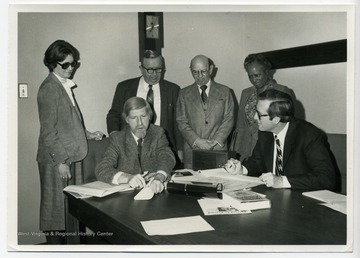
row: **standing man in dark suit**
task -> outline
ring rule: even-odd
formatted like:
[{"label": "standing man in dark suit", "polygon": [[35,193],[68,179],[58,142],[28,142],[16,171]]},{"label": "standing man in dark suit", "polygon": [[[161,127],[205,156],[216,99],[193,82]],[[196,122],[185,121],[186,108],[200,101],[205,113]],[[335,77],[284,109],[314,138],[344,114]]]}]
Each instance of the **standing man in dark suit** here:
[{"label": "standing man in dark suit", "polygon": [[[153,119],[151,122],[164,128],[172,149],[176,155],[178,154],[179,146],[181,146],[182,139],[176,125],[175,116],[175,109],[180,87],[173,83],[163,79],[165,68],[164,58],[157,51],[147,50],[144,54],[139,68],[143,76],[131,79],[118,83],[111,107],[107,115],[107,128],[110,135],[116,131],[120,131],[126,124],[122,117],[124,103],[128,99],[135,96],[141,97],[148,101],[151,106],[152,106],[154,114]],[[181,155],[179,158],[182,159]]]},{"label": "standing man in dark suit", "polygon": [[[96,167],[95,173],[98,180],[114,184],[128,184],[134,188],[142,188],[146,186],[146,178],[150,180],[149,186],[154,193],[160,193],[164,188],[165,181],[170,178],[170,173],[175,165],[175,157],[169,146],[169,144],[163,128],[150,123],[153,117],[153,112],[149,103],[142,98],[136,97],[132,97],[125,102],[123,110],[123,117],[126,124],[121,132],[114,132],[110,140],[110,144],[107,149],[102,160]],[[145,177],[144,172],[148,172]]]},{"label": "standing man in dark suit", "polygon": [[251,157],[242,163],[234,159],[230,159],[225,166],[226,170],[232,174],[243,174],[251,176],[260,176],[260,178],[268,187],[281,188],[288,188],[304,190],[308,191],[325,189],[332,190],[335,188],[335,170],[330,157],[330,153],[327,147],[325,134],[319,129],[313,125],[305,121],[294,118],[294,109],[292,99],[288,94],[272,89],[259,93],[255,116],[254,117],[259,127],[259,137]]},{"label": "standing man in dark suit", "polygon": [[192,168],[192,149],[215,150],[227,150],[227,139],[233,128],[234,124],[234,102],[230,90],[227,86],[216,83],[210,77],[214,68],[207,57],[203,55],[198,55],[193,58],[190,65],[190,70],[195,82],[191,85],[180,90],[176,111],[176,118],[180,132],[182,133],[184,140],[184,164],[185,168]]},{"label": "standing man in dark suit", "polygon": [[240,156],[240,160],[242,161],[251,156],[253,149],[254,148],[258,138],[258,126],[254,118],[258,94],[268,89],[275,89],[291,95],[294,104],[295,98],[296,100],[294,92],[286,86],[277,84],[275,80],[271,76],[271,64],[265,56],[261,54],[249,54],[244,61],[244,67],[247,73],[250,83],[251,81],[252,86],[247,88],[242,91],[239,104],[237,121],[231,144],[231,149],[235,151]]}]

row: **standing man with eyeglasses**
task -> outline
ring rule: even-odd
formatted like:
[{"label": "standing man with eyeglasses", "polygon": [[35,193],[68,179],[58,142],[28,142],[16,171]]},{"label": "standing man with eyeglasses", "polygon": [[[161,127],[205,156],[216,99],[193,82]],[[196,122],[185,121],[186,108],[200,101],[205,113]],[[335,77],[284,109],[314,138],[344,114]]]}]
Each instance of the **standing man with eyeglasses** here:
[{"label": "standing man with eyeglasses", "polygon": [[239,175],[259,176],[266,186],[276,188],[287,188],[310,191],[323,189],[334,190],[336,185],[336,180],[335,169],[331,159],[330,153],[326,139],[326,135],[319,129],[310,123],[303,120],[294,118],[294,108],[292,98],[286,93],[273,89],[269,89],[259,94],[254,117],[259,129],[258,140],[253,152],[252,156],[243,162],[235,159],[231,159],[226,163],[225,168],[230,174]]},{"label": "standing man with eyeglasses", "polygon": [[209,58],[203,55],[197,55],[191,60],[190,71],[195,81],[193,84],[182,89],[179,94],[176,111],[176,118],[179,129],[184,139],[184,164],[185,168],[192,168],[192,149],[215,150],[227,150],[227,139],[233,128],[234,124],[234,102],[230,90],[227,86],[217,83],[210,78],[213,71],[214,67],[210,62]]},{"label": "standing man with eyeglasses", "polygon": [[175,118],[175,109],[180,87],[173,83],[163,79],[165,70],[165,62],[163,57],[158,52],[151,50],[146,50],[141,61],[139,68],[142,75],[141,77],[134,78],[121,82],[117,85],[111,108],[107,115],[107,129],[110,136],[115,132],[122,130],[126,124],[122,116],[124,103],[130,98],[135,96],[143,98],[148,101],[148,102],[153,109],[154,116],[151,122],[164,128],[172,149],[177,159],[177,165],[179,165],[182,158],[182,152],[178,149],[182,144],[182,140],[181,135],[177,128]]}]

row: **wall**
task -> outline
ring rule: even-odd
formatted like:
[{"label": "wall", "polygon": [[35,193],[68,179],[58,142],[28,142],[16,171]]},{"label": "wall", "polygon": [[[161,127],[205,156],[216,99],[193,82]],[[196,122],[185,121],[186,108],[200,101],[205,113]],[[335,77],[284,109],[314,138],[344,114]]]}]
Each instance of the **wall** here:
[{"label": "wall", "polygon": [[[18,104],[18,232],[38,232],[39,202],[39,179],[36,161],[37,140],[39,131],[36,97],[39,86],[48,72],[42,61],[43,55],[47,47],[56,39],[64,39],[70,42],[81,51],[81,67],[77,72],[74,80],[79,86],[75,91],[76,97],[83,114],[87,129],[91,131],[98,130],[106,131],[105,117],[110,106],[117,82],[139,75],[137,21],[137,13],[20,13],[18,17],[18,78],[12,87],[16,87],[18,82],[29,83],[29,98],[19,100],[15,94],[11,99]],[[164,13],[165,32],[165,47],[163,51],[167,66],[166,79],[176,82],[182,87],[192,83],[192,77],[188,69],[191,58],[200,53],[210,56],[218,68],[216,80],[233,88],[239,101],[242,90],[250,85],[241,63],[247,54],[341,39],[346,38],[346,15],[341,13],[182,13]],[[329,133],[346,133],[346,63],[324,65],[278,70],[275,75],[278,82],[293,88],[306,110],[306,118]],[[19,237],[19,244],[34,244],[44,242],[44,237]]]}]

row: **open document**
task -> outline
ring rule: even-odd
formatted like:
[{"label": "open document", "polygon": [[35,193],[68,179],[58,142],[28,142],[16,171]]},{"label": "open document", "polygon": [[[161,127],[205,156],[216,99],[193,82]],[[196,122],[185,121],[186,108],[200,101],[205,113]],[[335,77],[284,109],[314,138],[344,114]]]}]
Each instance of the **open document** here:
[{"label": "open document", "polygon": [[97,197],[103,197],[114,193],[117,192],[133,190],[128,184],[115,185],[111,185],[103,182],[97,181],[95,181],[90,183],[79,185],[70,185],[64,188],[63,190],[73,195],[74,197],[79,198],[86,198],[94,196]]}]

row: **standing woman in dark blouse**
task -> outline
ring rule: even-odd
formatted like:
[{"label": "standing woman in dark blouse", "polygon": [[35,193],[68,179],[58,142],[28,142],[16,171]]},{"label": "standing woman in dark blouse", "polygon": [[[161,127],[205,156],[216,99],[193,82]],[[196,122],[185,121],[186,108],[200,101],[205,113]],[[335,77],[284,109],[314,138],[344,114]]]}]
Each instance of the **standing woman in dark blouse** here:
[{"label": "standing woman in dark blouse", "polygon": [[49,74],[42,83],[39,89],[37,98],[40,123],[40,134],[38,144],[37,160],[39,169],[41,190],[40,217],[40,228],[45,234],[48,244],[63,244],[64,242],[62,231],[65,231],[65,213],[63,188],[68,184],[73,184],[73,177],[71,168],[73,163],[82,160],[88,153],[87,139],[101,139],[104,134],[98,131],[91,133],[84,128],[81,114],[71,89],[76,84],[71,80],[75,71],[78,67],[80,56],[79,51],[69,43],[63,40],[57,40],[49,46],[45,53],[44,60],[44,64],[49,70]]}]

